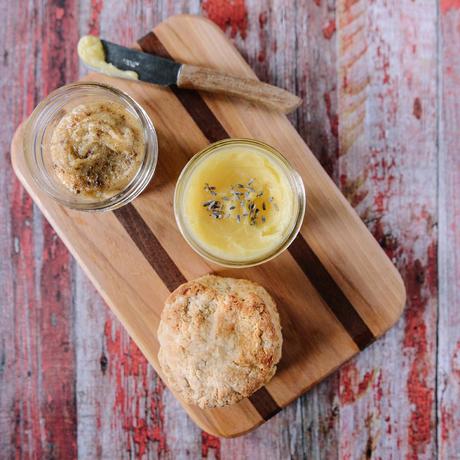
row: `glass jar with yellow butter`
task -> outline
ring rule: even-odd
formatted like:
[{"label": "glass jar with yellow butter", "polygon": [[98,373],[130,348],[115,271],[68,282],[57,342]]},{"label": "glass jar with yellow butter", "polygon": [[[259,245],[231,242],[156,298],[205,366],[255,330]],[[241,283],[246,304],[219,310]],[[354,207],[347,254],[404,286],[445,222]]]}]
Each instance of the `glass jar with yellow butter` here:
[{"label": "glass jar with yellow butter", "polygon": [[271,259],[287,248],[299,231],[305,212],[305,191],[301,177],[278,151],[268,145],[258,141],[246,139],[228,139],[211,145],[194,156],[184,168],[177,182],[174,200],[174,205],[176,220],[182,234],[195,251],[207,259],[224,266],[243,267],[256,265]]}]

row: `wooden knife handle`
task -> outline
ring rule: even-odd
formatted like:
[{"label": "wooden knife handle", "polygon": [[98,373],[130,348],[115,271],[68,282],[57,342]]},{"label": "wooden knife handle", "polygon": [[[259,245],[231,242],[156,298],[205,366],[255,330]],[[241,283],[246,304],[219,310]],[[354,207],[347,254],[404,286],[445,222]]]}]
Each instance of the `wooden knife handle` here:
[{"label": "wooden knife handle", "polygon": [[225,93],[230,95],[240,97],[255,102],[274,110],[280,111],[284,113],[288,113],[294,110],[301,104],[302,100],[297,96],[283,89],[259,81],[254,79],[237,77],[230,75],[211,69],[187,64],[183,64],[180,71],[177,83],[180,88],[194,89],[218,93]]}]

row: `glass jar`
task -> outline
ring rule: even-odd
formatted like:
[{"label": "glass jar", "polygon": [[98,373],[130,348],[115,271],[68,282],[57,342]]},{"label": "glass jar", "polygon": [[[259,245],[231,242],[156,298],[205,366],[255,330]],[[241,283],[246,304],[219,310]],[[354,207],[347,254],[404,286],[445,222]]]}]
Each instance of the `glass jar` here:
[{"label": "glass jar", "polygon": [[[149,183],[153,176],[158,158],[158,144],[155,129],[149,117],[145,111],[138,103],[125,93],[115,88],[103,84],[88,82],[80,82],[64,86],[54,91],[38,104],[26,123],[24,139],[24,151],[28,167],[34,180],[41,189],[61,204],[69,208],[86,211],[106,211],[115,209],[129,203],[141,193]],[[142,129],[145,148],[144,156],[137,172],[127,185],[122,190],[111,196],[88,196],[74,193],[64,186],[55,173],[52,162],[49,147],[53,132],[62,117],[77,106],[83,103],[107,102],[116,103],[121,106],[137,120]]]},{"label": "glass jar", "polygon": [[[303,222],[306,205],[306,196],[302,178],[282,154],[272,147],[262,142],[249,139],[228,139],[212,144],[194,156],[183,169],[176,184],[174,200],[174,211],[177,224],[184,238],[197,253],[214,263],[227,267],[246,267],[258,265],[275,257],[287,248],[297,235]],[[197,180],[201,184],[201,171],[207,167],[205,163],[210,157],[231,151],[255,153],[275,168],[278,174],[283,176],[283,183],[289,188],[283,196],[288,197],[289,203],[278,203],[285,209],[289,209],[288,217],[284,219],[285,224],[278,240],[271,241],[266,250],[262,249],[257,255],[246,255],[224,254],[219,249],[215,249],[202,238],[194,228],[192,221],[202,223],[207,216],[202,213],[200,206],[204,206],[206,214],[206,206],[214,201],[200,201],[191,206],[188,200],[195,196],[190,190],[207,190],[208,184],[202,189],[196,187]],[[221,198],[217,197],[209,197],[221,203],[230,198],[222,194]],[[215,226],[208,234],[215,235],[219,233],[219,227]],[[233,217],[231,235],[234,235],[235,221]],[[190,218],[190,211],[193,207],[196,217]],[[218,219],[223,217],[214,216],[211,210],[209,215]],[[225,168],[223,175],[231,174]],[[225,204],[227,210],[235,208]],[[254,192],[253,196],[259,196],[263,194]],[[261,247],[263,248],[266,241],[262,240]],[[263,209],[267,209],[264,198]],[[236,221],[241,222],[239,213]],[[236,188],[229,192],[234,195]],[[257,222],[270,222],[266,219]],[[275,223],[277,218],[270,217]],[[241,183],[236,187],[244,187]],[[211,187],[213,195],[215,187]],[[243,190],[251,190],[250,186]],[[234,171],[239,171],[235,166]],[[217,174],[213,168],[213,174]],[[218,156],[215,160],[220,161]],[[245,202],[245,206],[250,202]],[[247,209],[242,207],[238,209]]]}]

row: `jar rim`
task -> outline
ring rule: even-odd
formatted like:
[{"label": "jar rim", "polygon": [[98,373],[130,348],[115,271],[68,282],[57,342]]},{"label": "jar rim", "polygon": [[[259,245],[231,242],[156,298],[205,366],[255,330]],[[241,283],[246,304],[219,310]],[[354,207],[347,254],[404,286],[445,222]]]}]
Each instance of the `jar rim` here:
[{"label": "jar rim", "polygon": [[[53,91],[37,105],[25,124],[24,147],[27,165],[35,183],[49,196],[64,206],[72,209],[84,211],[106,211],[116,209],[134,200],[149,184],[154,174],[158,159],[158,142],[155,128],[149,116],[141,105],[129,95],[123,91],[107,84],[96,82],[77,82],[62,86]],[[119,102],[124,104],[126,108],[130,110],[142,127],[145,144],[144,156],[141,164],[135,175],[123,189],[111,196],[100,200],[90,201],[74,200],[66,199],[53,185],[43,163],[44,153],[45,148],[41,142],[53,112],[58,107],[60,102],[68,101],[85,90],[99,92],[98,96],[105,97],[114,96],[111,102]]]},{"label": "jar rim", "polygon": [[[304,218],[306,207],[306,195],[304,183],[300,175],[287,159],[278,150],[266,143],[258,140],[247,138],[228,138],[210,144],[201,150],[192,157],[183,168],[178,178],[175,189],[174,198],[174,213],[177,225],[181,234],[194,251],[207,260],[227,268],[246,268],[262,264],[276,257],[288,247],[299,233]],[[184,189],[195,167],[203,158],[216,152],[217,150],[226,145],[238,145],[258,147],[266,153],[274,156],[281,161],[289,180],[298,206],[296,215],[292,217],[294,224],[290,232],[283,240],[268,253],[251,259],[240,260],[221,257],[217,256],[204,248],[192,235],[190,231],[188,231],[181,207]]]}]

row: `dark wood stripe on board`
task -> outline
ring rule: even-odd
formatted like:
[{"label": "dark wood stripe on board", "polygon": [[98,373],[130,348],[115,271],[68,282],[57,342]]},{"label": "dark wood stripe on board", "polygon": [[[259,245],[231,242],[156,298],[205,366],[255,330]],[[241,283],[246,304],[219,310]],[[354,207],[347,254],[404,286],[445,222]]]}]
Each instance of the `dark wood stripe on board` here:
[{"label": "dark wood stripe on board", "polygon": [[254,393],[248,398],[264,420],[268,420],[279,412],[281,409],[266,388],[262,387]]},{"label": "dark wood stripe on board", "polygon": [[164,283],[168,290],[173,291],[180,285],[187,281],[183,275],[138,212],[132,204],[128,204],[115,210],[114,214],[130,236],[136,245]]},{"label": "dark wood stripe on board", "polygon": [[313,285],[358,346],[362,350],[375,340],[375,337],[364,321],[316,255],[300,233],[289,247],[289,251]]},{"label": "dark wood stripe on board", "polygon": [[[180,101],[191,117],[199,127],[207,139],[211,142],[215,142],[222,139],[229,138],[228,134],[221,124],[216,120],[214,115],[203,99],[197,91],[183,90],[174,85],[170,88]],[[143,51],[153,53],[162,57],[171,58],[171,57],[156,35],[151,31],[137,42]]]}]

